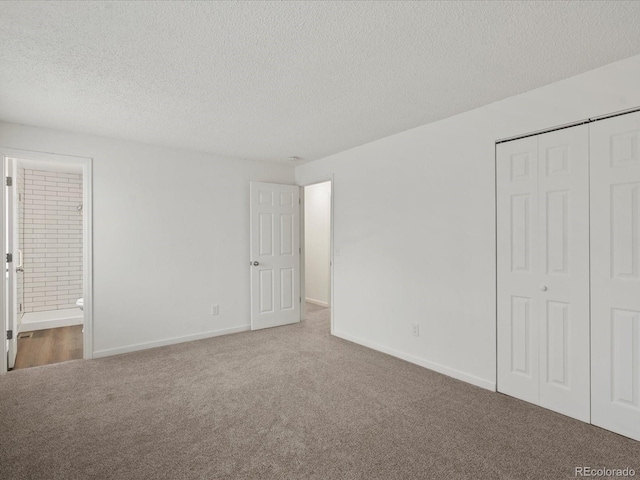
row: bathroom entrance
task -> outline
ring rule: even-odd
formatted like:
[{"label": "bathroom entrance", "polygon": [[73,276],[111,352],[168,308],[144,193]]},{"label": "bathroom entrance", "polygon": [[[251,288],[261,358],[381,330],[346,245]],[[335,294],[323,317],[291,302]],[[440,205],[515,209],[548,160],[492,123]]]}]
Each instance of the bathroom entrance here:
[{"label": "bathroom entrance", "polygon": [[4,208],[4,221],[6,260],[4,308],[7,335],[6,352],[6,370],[26,368],[85,358],[85,320],[84,303],[86,230],[84,160],[52,155],[34,159],[32,155],[4,156],[5,183]]}]

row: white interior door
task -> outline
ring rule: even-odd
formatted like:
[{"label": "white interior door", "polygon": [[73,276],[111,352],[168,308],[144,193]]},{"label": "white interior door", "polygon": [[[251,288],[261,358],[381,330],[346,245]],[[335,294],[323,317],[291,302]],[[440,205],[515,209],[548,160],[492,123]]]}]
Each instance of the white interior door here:
[{"label": "white interior door", "polygon": [[498,342],[498,391],[589,422],[589,182],[588,127],[580,126],[500,144],[497,148],[497,200]]},{"label": "white interior door", "polygon": [[640,113],[633,113],[591,123],[591,273],[592,295],[591,301],[592,333],[592,423],[640,441]]},{"label": "white interior door", "polygon": [[299,213],[299,187],[295,186],[257,182],[251,182],[250,189],[251,298],[251,326],[252,330],[290,324],[300,321],[300,236]]},{"label": "white interior door", "polygon": [[499,144],[497,148],[497,272],[498,276],[497,303],[498,391],[538,405],[539,401],[538,297],[539,293],[538,244],[538,156],[537,137],[529,137],[520,140]]},{"label": "white interior door", "polygon": [[[14,223],[15,187],[11,186],[7,186],[6,180],[4,189],[6,205],[5,216],[6,237],[4,240],[6,243],[6,252],[14,257],[11,262],[6,262],[6,287],[5,296],[7,332],[11,332],[11,339],[7,340],[7,368],[10,369],[14,367],[17,353],[17,323],[15,306],[16,302],[16,298],[15,279],[16,275],[15,268],[16,252],[14,252]],[[4,157],[4,171],[6,177],[12,177],[12,182],[16,180],[12,176],[14,172],[14,159]]]},{"label": "white interior door", "polygon": [[538,136],[539,250],[540,255],[539,264],[540,291],[537,310],[539,314],[540,405],[586,422],[590,422],[590,349],[589,272],[589,136],[588,125],[581,125]]}]

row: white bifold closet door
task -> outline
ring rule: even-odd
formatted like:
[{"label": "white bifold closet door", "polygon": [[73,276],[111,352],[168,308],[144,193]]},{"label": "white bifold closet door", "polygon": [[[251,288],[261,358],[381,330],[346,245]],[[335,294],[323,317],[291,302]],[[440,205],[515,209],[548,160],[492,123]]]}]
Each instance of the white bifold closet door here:
[{"label": "white bifold closet door", "polygon": [[589,310],[589,148],[588,125],[582,125],[497,145],[497,229],[498,307],[498,391],[585,421],[590,421]]},{"label": "white bifold closet door", "polygon": [[591,283],[592,287],[591,306],[592,337],[591,341],[592,371],[592,423],[640,441],[640,113],[633,113],[595,122],[591,126]]}]

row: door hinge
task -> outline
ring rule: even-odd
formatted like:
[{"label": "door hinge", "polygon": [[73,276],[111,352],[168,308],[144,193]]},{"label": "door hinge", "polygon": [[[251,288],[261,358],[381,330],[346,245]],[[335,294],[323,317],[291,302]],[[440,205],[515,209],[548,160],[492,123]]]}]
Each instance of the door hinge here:
[{"label": "door hinge", "polygon": [[299,254],[301,254],[301,247],[299,247]]},{"label": "door hinge", "polygon": [[12,263],[12,253],[7,253],[6,256],[6,263]]},{"label": "door hinge", "polygon": [[12,340],[13,338],[13,331],[11,330],[7,330],[7,340]]},{"label": "door hinge", "polygon": [[301,297],[299,297],[299,303],[301,303]]},{"label": "door hinge", "polygon": [[6,186],[12,186],[12,177],[6,177]]}]

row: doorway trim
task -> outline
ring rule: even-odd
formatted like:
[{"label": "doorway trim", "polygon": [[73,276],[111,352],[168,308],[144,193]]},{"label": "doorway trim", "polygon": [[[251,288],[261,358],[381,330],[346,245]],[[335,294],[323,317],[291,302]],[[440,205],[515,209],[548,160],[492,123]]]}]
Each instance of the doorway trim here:
[{"label": "doorway trim", "polygon": [[[92,199],[93,195],[92,188],[93,181],[92,172],[92,158],[31,151],[0,147],[3,171],[6,171],[7,158],[16,158],[20,160],[49,163],[54,163],[81,165],[83,173],[83,295],[84,301],[83,314],[84,318],[83,349],[83,359],[93,359],[93,236]],[[7,286],[6,275],[1,275],[2,279],[0,283],[2,290],[0,297],[0,332],[2,340],[2,358],[0,362],[0,374],[8,372],[6,338],[7,334],[6,301],[5,295]],[[3,179],[3,193],[0,204],[2,223],[2,257],[6,259],[7,251],[6,241],[7,223],[5,199],[6,185]]]},{"label": "doorway trim", "polygon": [[[301,248],[300,267],[300,286],[301,298],[306,298],[305,273],[306,275],[305,254],[305,217],[304,213],[305,209],[305,200],[304,189],[308,186],[329,182],[331,186],[330,209],[330,307],[330,331],[333,336],[334,334],[335,303],[334,298],[334,197],[334,173],[317,177],[302,183],[296,183],[300,189],[300,244]],[[305,319],[306,313],[306,301],[301,304],[301,321]]]}]

